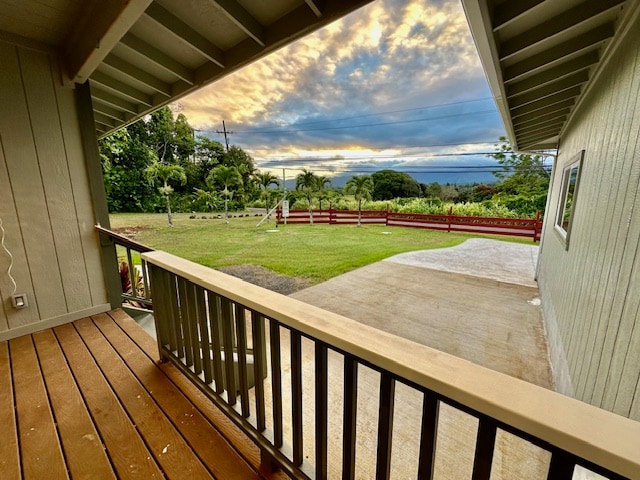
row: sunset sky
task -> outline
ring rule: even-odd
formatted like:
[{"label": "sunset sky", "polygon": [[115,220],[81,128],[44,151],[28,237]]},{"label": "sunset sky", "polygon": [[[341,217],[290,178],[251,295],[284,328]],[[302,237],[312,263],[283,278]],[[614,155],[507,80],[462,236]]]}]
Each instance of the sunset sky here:
[{"label": "sunset sky", "polygon": [[222,129],[222,119],[231,132],[230,143],[239,146],[253,156],[257,167],[281,175],[284,167],[291,179],[303,168],[334,178],[338,185],[350,176],[386,168],[409,172],[421,182],[461,183],[491,181],[493,176],[477,166],[494,164],[486,157],[504,131],[491,95],[465,19],[460,0],[378,0],[337,22],[181,100],[181,109],[194,127],[213,139],[224,142],[223,137],[215,132]]}]

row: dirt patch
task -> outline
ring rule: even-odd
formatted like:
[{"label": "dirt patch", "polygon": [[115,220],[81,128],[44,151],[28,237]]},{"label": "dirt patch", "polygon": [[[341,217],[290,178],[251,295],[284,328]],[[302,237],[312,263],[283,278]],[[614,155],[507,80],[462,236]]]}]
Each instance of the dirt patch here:
[{"label": "dirt patch", "polygon": [[149,226],[126,226],[128,227],[112,228],[111,230],[116,233],[123,235],[135,240],[137,234],[142,231],[146,230],[150,230],[152,228]]},{"label": "dirt patch", "polygon": [[264,267],[252,265],[238,265],[236,266],[223,267],[216,269],[222,272],[236,277],[253,284],[276,292],[284,295],[288,295],[313,285],[309,280],[302,278],[278,274]]}]

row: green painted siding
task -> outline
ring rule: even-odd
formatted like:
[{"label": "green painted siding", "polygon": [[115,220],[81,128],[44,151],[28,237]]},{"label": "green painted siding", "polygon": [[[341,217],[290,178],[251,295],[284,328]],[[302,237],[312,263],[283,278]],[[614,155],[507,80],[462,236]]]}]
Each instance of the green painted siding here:
[{"label": "green painted siding", "polygon": [[[599,75],[561,138],[559,154],[555,170],[540,259],[539,281],[549,336],[552,358],[559,390],[618,414],[640,420],[640,116],[640,24],[636,20]],[[556,214],[562,170],[582,148],[585,152],[568,251],[554,230],[553,223]]]},{"label": "green painted siding", "polygon": [[6,233],[5,245],[14,257],[12,272],[19,293],[27,293],[30,307],[22,310],[11,308],[13,285],[7,273],[10,262],[9,256],[0,248],[0,294],[2,301],[0,312],[0,339],[57,322],[70,320],[104,307],[107,302],[101,263],[99,242],[93,228],[95,222],[84,156],[80,136],[73,87],[63,85],[56,61],[49,54],[0,42],[0,64],[2,68],[0,81],[0,213]]}]

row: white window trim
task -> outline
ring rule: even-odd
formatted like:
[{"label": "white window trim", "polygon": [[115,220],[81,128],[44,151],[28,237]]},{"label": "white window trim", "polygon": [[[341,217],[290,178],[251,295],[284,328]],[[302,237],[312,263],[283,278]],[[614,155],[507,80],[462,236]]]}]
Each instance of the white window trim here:
[{"label": "white window trim", "polygon": [[[567,251],[569,247],[569,241],[575,215],[575,210],[577,194],[579,189],[580,179],[582,173],[584,156],[585,150],[581,150],[580,152],[573,156],[566,166],[562,169],[562,175],[560,185],[560,189],[556,213],[554,221],[554,229],[563,243]],[[575,184],[573,192],[571,209],[566,230],[563,228],[562,223],[564,219],[566,203],[569,191],[569,183],[572,170],[577,167],[577,172]]]}]

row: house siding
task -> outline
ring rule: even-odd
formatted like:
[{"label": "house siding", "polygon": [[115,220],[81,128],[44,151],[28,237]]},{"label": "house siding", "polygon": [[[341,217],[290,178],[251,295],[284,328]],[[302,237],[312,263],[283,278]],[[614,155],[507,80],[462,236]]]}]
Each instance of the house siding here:
[{"label": "house siding", "polygon": [[[559,390],[584,401],[625,416],[640,420],[640,218],[640,98],[640,26],[637,21],[622,40],[583,100],[562,136],[554,176],[540,257],[539,282],[553,365]],[[574,215],[568,250],[554,230],[553,220],[556,216],[563,168],[581,151],[585,151],[578,191],[574,203]]]},{"label": "house siding", "polygon": [[0,214],[5,232],[4,245],[14,258],[10,273],[15,280],[17,293],[27,293],[29,307],[17,311],[10,302],[14,287],[8,272],[11,261],[6,251],[0,247],[0,294],[2,301],[0,312],[0,339],[84,316],[88,313],[106,309],[107,299],[98,238],[93,229],[95,218],[78,123],[73,87],[63,85],[56,58],[46,53],[0,41],[0,62],[3,66],[0,85]]}]

